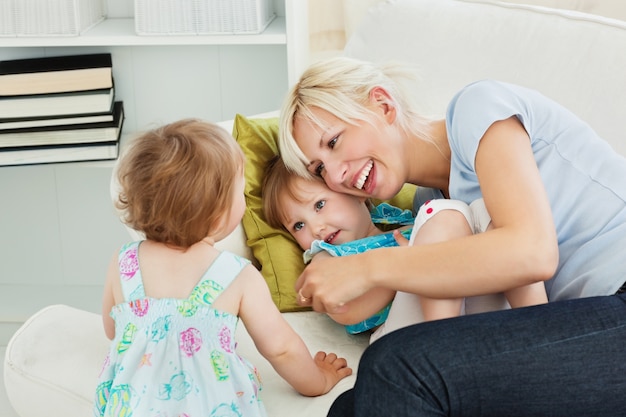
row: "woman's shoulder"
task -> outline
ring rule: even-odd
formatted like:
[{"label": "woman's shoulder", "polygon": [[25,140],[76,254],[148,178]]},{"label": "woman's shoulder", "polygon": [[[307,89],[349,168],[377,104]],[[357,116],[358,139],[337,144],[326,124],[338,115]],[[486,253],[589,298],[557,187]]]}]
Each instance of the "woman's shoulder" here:
[{"label": "woman's shoulder", "polygon": [[461,88],[457,94],[459,96],[465,94],[473,94],[501,89],[507,85],[506,83],[493,79],[482,79],[470,83]]},{"label": "woman's shoulder", "polygon": [[535,90],[524,86],[493,79],[484,79],[470,83],[463,87],[454,95],[448,107],[448,114],[453,113],[460,108],[464,110],[475,109],[478,113],[482,110],[481,106],[487,106],[487,108],[501,108],[522,110],[530,106],[549,101],[539,92]]},{"label": "woman's shoulder", "polygon": [[520,86],[490,79],[484,79],[470,84],[461,89],[451,100],[446,115],[446,121],[449,135],[452,140],[461,139],[468,135],[478,140],[492,123],[498,120],[503,120],[514,115],[525,119],[532,106],[534,91]]},{"label": "woman's shoulder", "polygon": [[497,103],[504,104],[508,103],[508,96],[520,94],[516,90],[520,87],[518,86],[491,79],[483,79],[469,84],[464,87],[454,95],[450,103],[448,112],[454,113],[456,109],[460,107],[464,108],[467,107],[471,109],[481,105]]}]

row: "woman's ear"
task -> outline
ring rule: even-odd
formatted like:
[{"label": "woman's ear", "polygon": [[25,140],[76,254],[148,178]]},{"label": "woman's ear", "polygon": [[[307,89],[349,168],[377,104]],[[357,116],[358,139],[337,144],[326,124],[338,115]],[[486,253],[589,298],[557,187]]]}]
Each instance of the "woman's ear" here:
[{"label": "woman's ear", "polygon": [[396,109],[394,101],[389,93],[383,87],[377,86],[370,91],[370,103],[377,112],[390,124],[394,122],[396,118]]}]

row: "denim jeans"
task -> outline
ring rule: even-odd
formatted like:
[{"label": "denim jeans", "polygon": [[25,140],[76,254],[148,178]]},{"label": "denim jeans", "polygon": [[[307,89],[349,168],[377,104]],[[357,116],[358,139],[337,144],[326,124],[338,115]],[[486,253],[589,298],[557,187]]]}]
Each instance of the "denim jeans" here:
[{"label": "denim jeans", "polygon": [[479,314],[414,325],[391,333],[372,344],[362,356],[354,389],[346,392],[336,399],[328,415],[333,417],[364,416],[385,417],[419,416],[568,417],[626,417],[626,294],[555,302],[539,306]]}]

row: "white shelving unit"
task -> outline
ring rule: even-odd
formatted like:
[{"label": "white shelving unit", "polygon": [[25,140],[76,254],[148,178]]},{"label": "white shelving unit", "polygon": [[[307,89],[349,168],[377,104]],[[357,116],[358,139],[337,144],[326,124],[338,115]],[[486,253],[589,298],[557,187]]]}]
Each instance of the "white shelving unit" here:
[{"label": "white shelving unit", "polygon": [[[0,60],[59,55],[111,52],[117,100],[123,100],[126,114],[123,130],[126,137],[144,129],[185,117],[196,117],[216,121],[231,119],[238,113],[252,115],[277,109],[289,87],[308,63],[308,0],[273,0],[277,16],[263,33],[254,35],[174,36],[139,36],[135,34],[132,11],[125,10],[131,0],[109,0],[110,17],[82,35],[67,37],[0,37]],[[0,167],[0,254],[0,345],[7,332],[26,317],[45,305],[63,303],[99,312],[101,287],[110,257],[129,236],[113,211],[108,187],[113,163],[86,162],[12,167]]]},{"label": "white shelving unit", "polygon": [[110,18],[103,21],[79,36],[31,37],[8,37],[0,38],[2,46],[20,47],[43,46],[55,47],[61,46],[129,46],[164,45],[238,45],[255,44],[259,45],[268,44],[286,45],[285,16],[279,16],[272,21],[263,33],[250,35],[246,34],[238,35],[168,35],[159,36],[145,35],[140,36],[135,34],[134,18]]}]

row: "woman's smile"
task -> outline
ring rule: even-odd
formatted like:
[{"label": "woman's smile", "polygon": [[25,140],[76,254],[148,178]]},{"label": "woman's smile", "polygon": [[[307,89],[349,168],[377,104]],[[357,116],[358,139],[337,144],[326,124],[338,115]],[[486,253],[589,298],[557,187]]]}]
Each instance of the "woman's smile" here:
[{"label": "woman's smile", "polygon": [[371,170],[373,166],[373,162],[374,161],[370,160],[361,171],[359,174],[358,178],[354,185],[355,188],[359,189],[363,189],[365,184],[368,179]]}]

